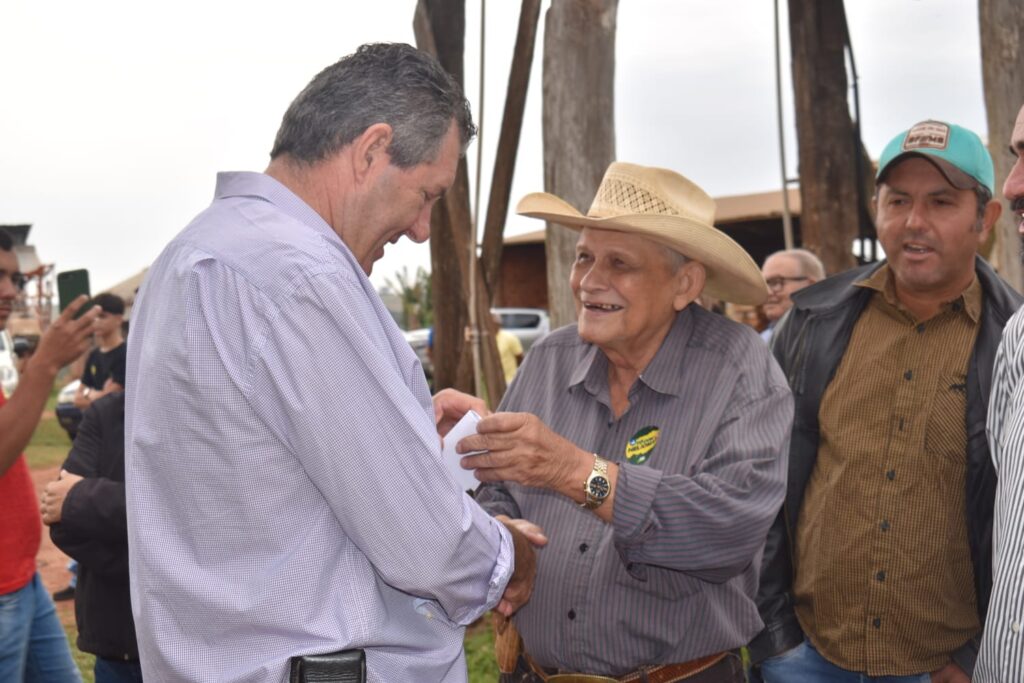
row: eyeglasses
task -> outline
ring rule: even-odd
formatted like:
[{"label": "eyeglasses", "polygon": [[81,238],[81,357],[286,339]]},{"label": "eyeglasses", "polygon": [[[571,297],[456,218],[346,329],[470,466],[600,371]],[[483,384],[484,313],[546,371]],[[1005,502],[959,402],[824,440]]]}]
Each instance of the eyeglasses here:
[{"label": "eyeglasses", "polygon": [[783,288],[787,282],[794,282],[803,281],[811,279],[807,276],[787,277],[779,276],[766,279],[766,283],[771,291],[775,291]]}]

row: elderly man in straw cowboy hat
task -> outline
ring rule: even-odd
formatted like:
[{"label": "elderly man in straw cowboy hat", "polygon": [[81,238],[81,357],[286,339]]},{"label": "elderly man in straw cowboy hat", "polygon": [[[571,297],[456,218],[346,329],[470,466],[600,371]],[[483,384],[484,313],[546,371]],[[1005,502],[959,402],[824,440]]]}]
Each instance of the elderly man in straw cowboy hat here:
[{"label": "elderly man in straw cowboy hat", "polygon": [[461,461],[484,483],[476,497],[484,508],[526,531],[541,549],[533,596],[514,616],[525,647],[505,681],[743,681],[736,649],[762,628],[754,601],[763,542],[783,497],[792,404],[785,378],[754,330],[707,311],[693,302],[703,291],[727,301],[760,304],[769,292],[756,264],[740,246],[712,226],[715,203],[691,181],[667,170],[617,163],[611,165],[586,216],[556,197],[538,192],[522,199],[517,212],[580,230],[571,278],[579,323],[556,331],[532,348],[497,413],[479,422],[479,434],[460,441],[459,452],[486,450]]}]

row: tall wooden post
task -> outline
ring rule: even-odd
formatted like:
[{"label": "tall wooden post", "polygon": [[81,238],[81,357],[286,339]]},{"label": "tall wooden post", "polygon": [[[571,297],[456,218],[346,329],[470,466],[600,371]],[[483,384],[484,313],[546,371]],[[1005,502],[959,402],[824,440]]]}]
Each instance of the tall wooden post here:
[{"label": "tall wooden post", "polygon": [[[1017,115],[1024,102],[1024,5],[1018,0],[979,0],[979,15],[983,83],[987,114],[989,150],[994,160],[997,196],[1001,195],[1001,188],[1013,164],[1013,158],[1006,151]],[[1019,291],[1024,291],[1024,269],[1022,269],[1020,239],[1017,232],[1017,223],[1004,202],[1004,211],[996,227],[996,248],[993,260],[1001,275]]]},{"label": "tall wooden post", "polygon": [[[585,213],[607,167],[615,158],[614,115],[614,64],[617,0],[558,0],[547,10],[545,24],[543,76],[543,108],[544,182],[546,191],[556,194]],[[546,249],[550,312],[553,328],[576,321],[575,309],[568,281],[578,235],[569,229],[548,223]]]},{"label": "tall wooden post", "polygon": [[[475,315],[481,335],[482,398],[494,409],[507,389],[495,339],[496,327],[490,315],[493,287],[486,281],[485,270],[477,260],[470,269],[470,258],[476,258],[476,238],[473,233],[466,162],[461,159],[455,182],[433,214],[431,226],[432,284],[434,295],[434,341],[435,389],[453,387],[471,394],[474,390],[472,353],[465,333],[470,321],[469,308],[471,299],[475,302]],[[507,107],[500,140],[492,194],[506,208],[514,163],[536,23],[540,0],[525,0],[510,80],[508,98],[515,100]],[[464,0],[419,0],[414,17],[414,29],[419,47],[437,57],[442,66],[460,82],[464,82],[463,59],[465,24]],[[488,212],[488,233],[492,235],[491,249],[500,251],[502,226],[496,212]],[[500,254],[487,263],[500,263]],[[476,296],[470,297],[470,286],[475,288]]]},{"label": "tall wooden post", "polygon": [[505,106],[493,173],[482,244],[482,259],[487,286],[492,298],[496,297],[500,271],[504,227],[508,212],[512,182],[523,119],[532,63],[541,2],[537,0],[522,0],[520,19],[507,88]]},{"label": "tall wooden post", "polygon": [[[455,182],[435,209],[431,221],[431,277],[434,296],[434,383],[436,389],[452,387],[471,394],[473,389],[471,356],[465,350],[464,330],[468,324],[468,288],[463,258],[454,258],[453,254],[467,254],[470,235],[471,216],[466,162],[464,158],[459,161]],[[413,25],[419,48],[436,56],[443,67],[459,82],[464,84],[464,57],[465,13],[464,0],[418,0]]]},{"label": "tall wooden post", "polygon": [[860,150],[849,111],[847,78],[844,51],[846,35],[843,0],[789,0],[789,18],[801,196],[801,234],[803,246],[818,254],[830,275],[857,265],[851,247],[859,232],[861,210],[856,157]]}]

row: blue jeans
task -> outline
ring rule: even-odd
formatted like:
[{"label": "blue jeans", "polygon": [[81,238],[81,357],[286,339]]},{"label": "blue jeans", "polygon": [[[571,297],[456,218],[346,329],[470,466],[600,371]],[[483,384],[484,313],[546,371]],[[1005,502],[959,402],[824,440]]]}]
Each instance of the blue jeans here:
[{"label": "blue jeans", "polygon": [[31,581],[23,588],[0,596],[0,681],[20,683],[80,683],[81,679],[72,657],[66,636],[57,616],[52,600],[42,584],[40,577],[37,572]]},{"label": "blue jeans", "polygon": [[806,639],[802,644],[788,651],[764,661],[761,665],[761,674],[765,683],[930,683],[931,678],[929,673],[906,676],[884,676],[872,677],[864,674],[843,669],[824,659]]},{"label": "blue jeans", "polygon": [[142,683],[143,679],[140,663],[136,661],[122,661],[97,657],[94,670],[95,683]]}]

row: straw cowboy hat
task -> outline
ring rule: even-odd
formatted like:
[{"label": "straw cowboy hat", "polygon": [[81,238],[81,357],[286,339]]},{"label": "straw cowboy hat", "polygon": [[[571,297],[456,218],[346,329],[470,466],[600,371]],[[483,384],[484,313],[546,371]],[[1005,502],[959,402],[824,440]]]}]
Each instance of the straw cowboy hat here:
[{"label": "straw cowboy hat", "polygon": [[614,161],[607,170],[586,216],[558,197],[547,193],[531,193],[521,198],[516,210],[519,214],[557,223],[578,231],[586,227],[635,233],[655,241],[703,265],[707,273],[705,291],[711,296],[734,303],[760,305],[770,294],[760,270],[750,256],[740,245],[713,226],[715,203],[704,191],[687,179],[673,171]]}]

